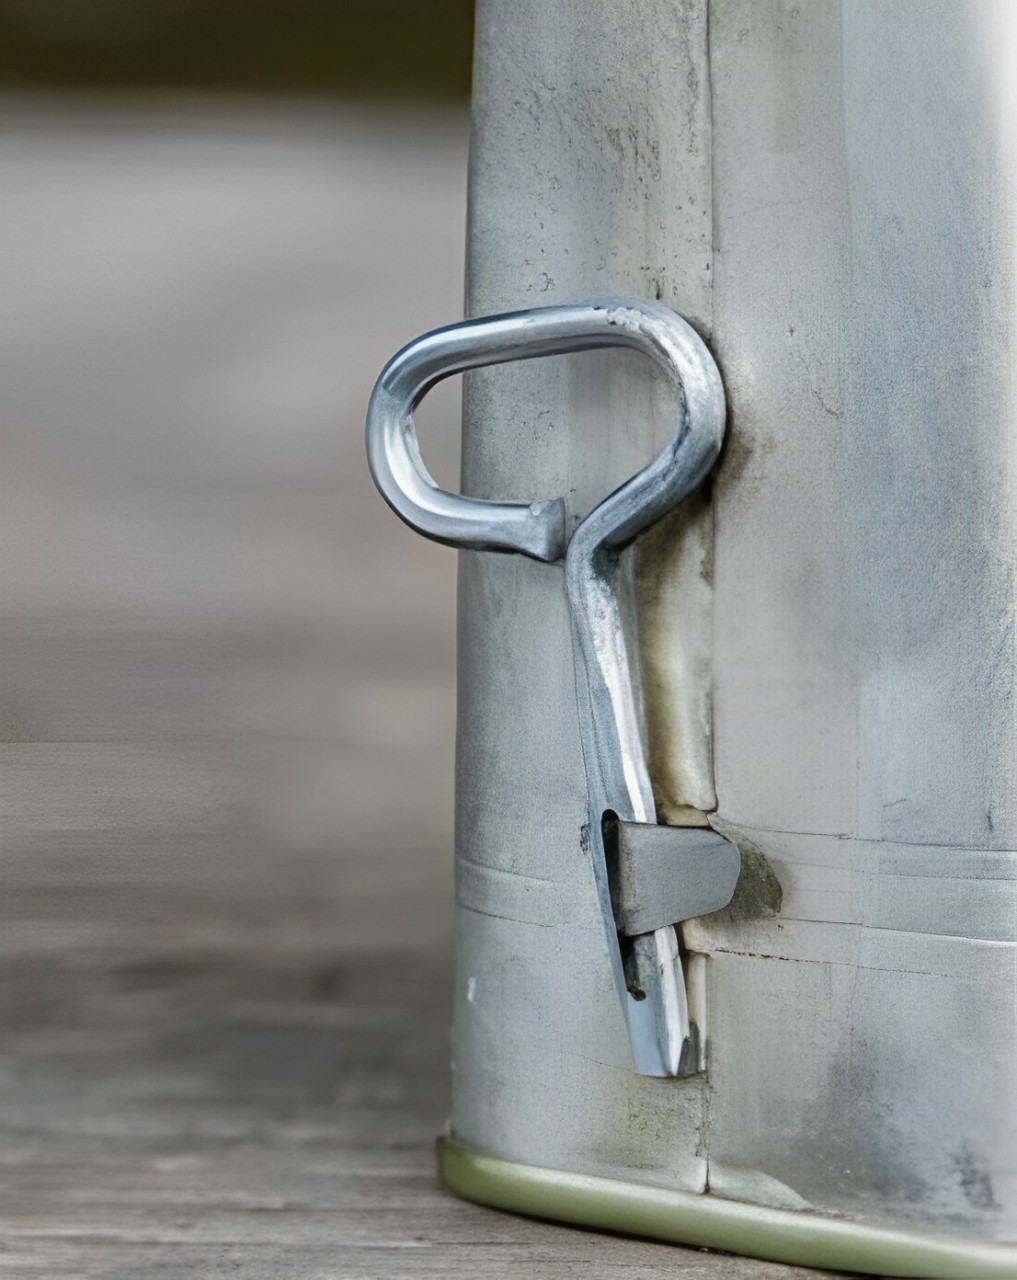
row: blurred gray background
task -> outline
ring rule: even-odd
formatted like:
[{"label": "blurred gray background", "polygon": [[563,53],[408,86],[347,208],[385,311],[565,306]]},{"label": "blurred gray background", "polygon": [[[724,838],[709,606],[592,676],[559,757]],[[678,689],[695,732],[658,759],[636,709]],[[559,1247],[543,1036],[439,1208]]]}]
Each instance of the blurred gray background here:
[{"label": "blurred gray background", "polygon": [[[0,805],[0,1276],[97,1278],[531,1276],[721,1276],[792,1277],[803,1273],[548,1226],[462,1204],[437,1187],[431,1146],[446,1117],[450,959],[455,555],[407,532],[376,497],[363,461],[363,411],[377,370],[403,342],[461,314],[472,0],[262,0],[3,0],[0,4]],[[458,387],[432,395],[419,416],[426,456],[441,481],[456,483]]]},{"label": "blurred gray background", "polygon": [[[449,846],[454,557],[408,534],[377,498],[363,462],[363,413],[376,370],[403,340],[460,314],[466,123],[461,110],[423,107],[412,114],[325,103],[59,103],[9,98],[0,121],[2,328],[2,682],[7,908],[58,924],[66,943],[82,914],[115,922],[118,942],[167,926],[177,938],[185,915],[192,942],[206,926],[287,930],[301,946],[333,935],[348,881],[385,880],[384,851],[412,842],[428,851]],[[458,409],[448,394],[426,419],[431,455],[453,470]],[[446,872],[424,858],[402,869],[408,900]],[[281,876],[298,918],[264,920],[270,881]],[[413,910],[398,930],[431,937],[448,923]]]},{"label": "blurred gray background", "polygon": [[[407,533],[377,498],[363,464],[363,412],[377,369],[403,341],[461,314],[470,5],[429,5],[74,3],[37,0],[0,7],[0,279],[0,601],[2,872],[0,948],[0,1273],[13,1276],[367,1275],[400,1233],[390,1201],[432,1189],[430,1146],[445,1112],[451,835],[455,557]],[[454,476],[459,414],[453,388],[424,419],[436,469]]]}]

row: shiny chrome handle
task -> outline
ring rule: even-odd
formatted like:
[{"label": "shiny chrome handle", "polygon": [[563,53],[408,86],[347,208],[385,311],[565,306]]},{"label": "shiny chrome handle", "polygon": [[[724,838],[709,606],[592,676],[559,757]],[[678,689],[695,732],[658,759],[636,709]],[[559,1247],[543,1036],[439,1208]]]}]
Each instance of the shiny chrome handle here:
[{"label": "shiny chrome handle", "polygon": [[[626,824],[654,824],[655,810],[615,585],[621,550],[698,487],[718,455],[725,425],[725,399],[719,372],[703,341],[683,319],[659,304],[608,299],[471,320],[429,333],[409,344],[386,365],[374,390],[368,411],[367,446],[372,476],[386,500],[404,521],[426,536],[449,545],[480,550],[516,551],[550,563],[565,557],[566,586],[572,622],[580,730],[589,795],[588,843],[616,986],[626,1014],[635,1069],[647,1075],[668,1076],[698,1068],[675,930],[669,925],[623,940],[611,898],[604,829],[607,818]],[[484,365],[610,346],[635,347],[662,366],[677,395],[677,430],[666,446],[632,478],[603,500],[566,541],[564,500],[558,496],[529,504],[480,500],[446,492],[436,485],[420,457],[412,413],[429,388],[452,374]],[[718,908],[726,903],[734,886],[732,858],[719,856],[711,863],[706,885]]]},{"label": "shiny chrome handle", "polygon": [[[639,349],[659,363],[684,398],[679,433],[655,459],[615,495],[603,516],[612,540],[628,540],[685,495],[673,496],[691,475],[693,488],[710,468],[719,448],[724,422],[723,391],[715,364],[698,336],[681,318],[659,304],[608,299],[571,305],[549,307],[466,321],[427,333],[407,345],[384,366],[373,391],[367,417],[367,453],[373,480],[390,506],[408,524],[426,537],[456,547],[519,552],[544,561],[556,562],[566,553],[565,504],[559,496],[531,503],[489,501],[450,493],[437,486],[421,458],[413,418],[413,409],[437,382],[465,370],[512,361],[614,346]],[[633,488],[654,489],[645,508],[624,499]]]}]

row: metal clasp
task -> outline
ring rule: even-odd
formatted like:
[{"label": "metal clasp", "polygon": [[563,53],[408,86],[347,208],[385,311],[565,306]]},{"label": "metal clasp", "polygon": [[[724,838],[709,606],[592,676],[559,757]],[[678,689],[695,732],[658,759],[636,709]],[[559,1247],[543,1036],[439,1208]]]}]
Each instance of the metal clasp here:
[{"label": "metal clasp", "polygon": [[[697,489],[718,455],[725,423],[725,398],[718,369],[704,343],[684,320],[660,304],[609,299],[470,320],[423,335],[398,353],[383,369],[372,395],[367,418],[367,452],[372,475],[385,500],[406,523],[429,538],[457,547],[524,554],[551,563],[563,560],[572,627],[580,730],[588,792],[587,842],[617,990],[626,1015],[635,1071],[652,1076],[687,1074],[703,1067],[692,1022],[674,923],[725,907],[733,893],[740,863],[735,847],[709,829],[657,827],[617,589],[619,557],[637,536]],[[528,504],[471,499],[439,489],[422,462],[411,413],[430,388],[449,375],[487,365],[609,346],[633,347],[654,359],[668,375],[676,392],[678,427],[670,441],[649,463],[590,512],[567,541],[564,502],[560,497]]]}]

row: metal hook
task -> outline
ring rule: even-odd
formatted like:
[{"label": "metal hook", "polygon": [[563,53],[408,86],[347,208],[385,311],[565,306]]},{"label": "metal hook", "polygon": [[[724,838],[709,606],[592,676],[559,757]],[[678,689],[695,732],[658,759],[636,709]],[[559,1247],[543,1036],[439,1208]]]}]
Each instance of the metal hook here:
[{"label": "metal hook", "polygon": [[[385,500],[407,524],[436,541],[470,549],[521,553],[549,563],[565,558],[566,587],[572,623],[580,731],[589,797],[589,846],[615,981],[626,1014],[635,1069],[644,1074],[669,1077],[690,1069],[691,1030],[676,934],[670,923],[625,940],[624,960],[605,847],[605,823],[610,817],[628,828],[655,823],[655,807],[642,742],[625,635],[616,590],[620,554],[638,535],[698,488],[718,455],[725,423],[725,398],[718,369],[702,340],[683,319],[659,304],[611,299],[531,310],[468,321],[423,335],[398,353],[380,374],[368,409],[367,448],[372,475]],[[610,346],[632,347],[652,357],[666,372],[677,395],[678,430],[651,461],[587,515],[566,544],[564,501],[559,497],[528,504],[480,500],[446,492],[435,485],[420,456],[411,412],[431,387],[447,376],[484,365]],[[712,874],[693,911],[673,916],[678,921],[727,904],[737,877],[737,854],[722,838],[705,833],[731,853],[708,850]],[[694,858],[702,852],[703,833],[699,833]]]}]

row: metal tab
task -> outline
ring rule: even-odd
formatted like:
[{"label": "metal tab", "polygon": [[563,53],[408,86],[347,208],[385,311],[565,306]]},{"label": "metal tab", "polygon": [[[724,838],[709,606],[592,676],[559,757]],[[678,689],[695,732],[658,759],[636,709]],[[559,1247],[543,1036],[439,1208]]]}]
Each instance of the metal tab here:
[{"label": "metal tab", "polygon": [[604,822],[605,851],[616,925],[620,934],[629,938],[720,910],[731,901],[740,871],[740,853],[734,844],[709,828],[676,827],[620,821],[612,814]]}]

